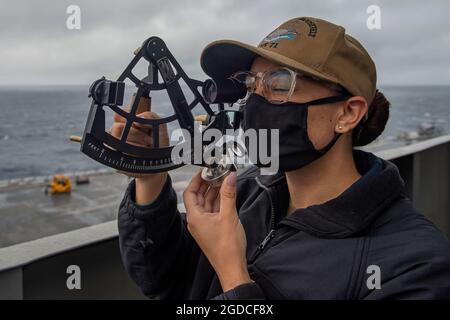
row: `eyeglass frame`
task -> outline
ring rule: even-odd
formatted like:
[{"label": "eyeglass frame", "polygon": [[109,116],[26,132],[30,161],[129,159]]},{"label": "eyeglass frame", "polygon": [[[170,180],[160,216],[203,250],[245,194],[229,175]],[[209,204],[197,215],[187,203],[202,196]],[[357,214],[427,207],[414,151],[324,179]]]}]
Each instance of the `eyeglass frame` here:
[{"label": "eyeglass frame", "polygon": [[257,86],[257,79],[261,80],[263,85],[263,94],[264,92],[265,85],[264,82],[264,76],[270,72],[285,70],[289,72],[293,78],[287,97],[286,101],[271,101],[271,103],[277,104],[281,104],[289,102],[296,88],[297,81],[297,77],[301,77],[313,80],[319,82],[327,87],[332,90],[343,95],[351,96],[350,92],[340,85],[329,82],[324,81],[320,79],[295,71],[287,67],[282,67],[280,68],[270,69],[262,71],[256,73],[252,71],[238,71],[233,74],[228,78],[235,81],[239,81],[235,76],[236,74],[241,73],[246,73],[251,76],[255,77],[255,84],[253,90],[251,91],[247,89],[248,93],[255,93]]}]

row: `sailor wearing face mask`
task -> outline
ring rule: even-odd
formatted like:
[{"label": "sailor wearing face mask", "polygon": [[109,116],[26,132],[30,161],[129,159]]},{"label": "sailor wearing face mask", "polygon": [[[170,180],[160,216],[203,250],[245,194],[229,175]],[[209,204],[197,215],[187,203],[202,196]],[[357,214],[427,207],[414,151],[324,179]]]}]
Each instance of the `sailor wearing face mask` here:
[{"label": "sailor wearing face mask", "polygon": [[[125,266],[133,279],[148,297],[164,299],[450,299],[450,245],[435,226],[416,210],[405,194],[404,183],[395,164],[354,148],[371,142],[382,133],[389,116],[389,102],[376,88],[376,67],[369,54],[357,40],[346,33],[343,27],[315,18],[303,17],[289,20],[267,36],[257,47],[231,40],[216,41],[206,47],[201,58],[202,69],[213,79],[233,79],[246,85],[249,93],[244,110],[243,129],[279,129],[279,171],[273,175],[263,175],[257,165],[238,176],[231,172],[220,188],[210,188],[197,173],[183,194],[187,214],[177,212],[177,201],[170,177],[167,173],[138,177],[129,185],[119,211],[119,227],[121,250]],[[377,266],[379,272],[376,286],[367,286],[370,266]]]}]

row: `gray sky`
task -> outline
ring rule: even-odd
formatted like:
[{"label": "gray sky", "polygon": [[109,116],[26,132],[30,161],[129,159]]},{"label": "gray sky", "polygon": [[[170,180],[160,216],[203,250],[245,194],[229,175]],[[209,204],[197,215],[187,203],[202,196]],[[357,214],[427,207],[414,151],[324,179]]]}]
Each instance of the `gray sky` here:
[{"label": "gray sky", "polygon": [[[407,85],[412,84],[450,84],[450,2],[446,0],[411,1],[339,0],[315,1],[291,0],[267,0],[263,1],[229,0],[214,1],[148,0],[111,1],[101,0],[33,0],[0,0],[0,85],[35,84],[88,84],[103,75],[111,79],[118,76],[132,57],[132,51],[147,38],[154,35],[161,37],[189,75],[201,79],[205,78],[199,64],[200,53],[205,45],[214,40],[223,38],[234,39],[255,44],[285,20],[299,16],[315,16],[343,25],[348,32],[360,40],[377,63],[379,84]],[[81,30],[66,30],[66,9],[71,3],[81,7]],[[366,26],[367,15],[366,10],[371,3],[381,7],[381,30],[368,30]]]}]

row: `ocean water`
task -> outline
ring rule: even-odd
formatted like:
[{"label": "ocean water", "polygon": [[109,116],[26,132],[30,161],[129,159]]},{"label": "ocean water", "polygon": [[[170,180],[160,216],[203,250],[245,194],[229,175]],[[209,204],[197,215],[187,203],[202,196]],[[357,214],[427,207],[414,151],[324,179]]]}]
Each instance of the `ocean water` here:
[{"label": "ocean water", "polygon": [[[24,177],[49,175],[57,173],[100,169],[104,167],[79,152],[79,144],[68,141],[69,135],[82,135],[91,100],[87,96],[88,86],[57,86],[55,87],[0,87],[0,180]],[[412,142],[407,138],[414,138],[417,132],[426,129],[433,136],[450,133],[450,87],[446,86],[408,87],[382,87],[381,89],[390,100],[392,104],[391,115],[384,133],[375,143],[381,145],[399,145]],[[154,110],[159,113],[166,114],[171,110],[167,99],[159,97],[153,100]]]}]

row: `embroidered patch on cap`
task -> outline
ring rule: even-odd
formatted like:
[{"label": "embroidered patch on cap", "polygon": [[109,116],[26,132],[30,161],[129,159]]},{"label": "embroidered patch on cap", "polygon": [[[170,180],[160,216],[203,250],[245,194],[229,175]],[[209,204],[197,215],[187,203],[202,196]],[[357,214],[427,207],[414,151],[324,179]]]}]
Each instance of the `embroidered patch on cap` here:
[{"label": "embroidered patch on cap", "polygon": [[282,40],[292,40],[296,38],[298,34],[296,30],[292,29],[276,29],[276,30],[272,32],[267,36],[263,39],[259,45],[260,46],[264,45],[268,43],[278,43]]}]

